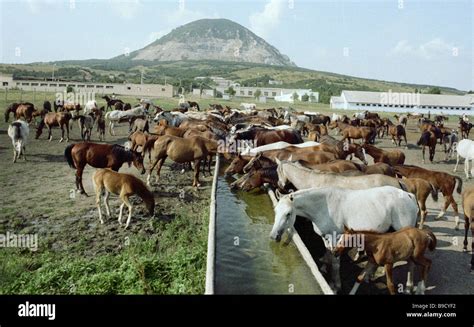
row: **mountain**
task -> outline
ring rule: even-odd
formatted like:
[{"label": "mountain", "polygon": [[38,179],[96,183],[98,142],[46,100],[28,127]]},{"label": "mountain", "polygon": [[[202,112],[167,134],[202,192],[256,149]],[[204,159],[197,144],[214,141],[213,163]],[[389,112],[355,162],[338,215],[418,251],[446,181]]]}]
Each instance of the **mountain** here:
[{"label": "mountain", "polygon": [[[288,57],[282,54],[274,47],[248,29],[228,19],[201,19],[179,27],[144,48],[130,53],[128,59],[132,61],[153,61],[164,62],[186,60],[211,60],[254,63],[283,66],[296,66]],[[128,58],[123,55],[112,59],[122,60]]]}]

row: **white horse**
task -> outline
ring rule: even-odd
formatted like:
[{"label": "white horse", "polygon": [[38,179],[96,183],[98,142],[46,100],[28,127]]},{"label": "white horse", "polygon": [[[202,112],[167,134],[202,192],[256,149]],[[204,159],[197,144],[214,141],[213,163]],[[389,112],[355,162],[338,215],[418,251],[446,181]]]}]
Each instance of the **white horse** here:
[{"label": "white horse", "polygon": [[278,141],[280,142],[277,142],[253,148],[241,153],[243,155],[255,156],[260,152],[268,151],[271,150],[284,149],[291,146],[294,147],[302,148],[320,145],[320,143],[312,141],[308,141],[303,143],[297,144],[292,144],[282,141]]},{"label": "white horse", "polygon": [[247,114],[249,110],[255,110],[256,108],[256,104],[254,103],[242,103],[241,102],[240,107],[242,107],[246,110]]},{"label": "white horse", "polygon": [[380,174],[365,175],[359,176],[345,176],[333,173],[322,172],[304,167],[297,162],[281,161],[276,157],[278,180],[278,184],[282,189],[290,182],[299,190],[314,188],[319,188],[332,186],[335,187],[341,187],[354,190],[365,189],[383,186],[391,186],[403,190],[407,189],[402,181],[392,177]]},{"label": "white horse", "polygon": [[[275,221],[269,237],[279,242],[285,230],[288,232],[290,240],[294,232],[294,224],[297,216],[304,217],[312,221],[314,231],[323,238],[327,249],[333,250],[338,242],[332,237],[336,234],[341,235],[345,227],[356,231],[367,230],[383,233],[388,231],[390,227],[399,230],[408,226],[415,226],[417,218],[418,206],[414,195],[390,186],[386,186],[362,190],[354,190],[332,187],[303,190],[281,197],[275,208]],[[331,256],[332,275],[336,290],[340,290],[341,284],[339,270],[339,257]],[[413,274],[408,274],[407,287],[409,290],[413,284]]]},{"label": "white horse", "polygon": [[364,112],[362,113],[354,113],[353,117],[359,119],[365,119],[366,115],[366,113]]},{"label": "white horse", "polygon": [[167,121],[168,125],[173,127],[177,127],[183,122],[191,118],[187,116],[187,115],[177,111],[178,112],[170,111],[163,111],[158,113],[157,113],[153,120],[154,122],[158,122],[163,119]]},{"label": "white horse", "polygon": [[333,113],[331,117],[331,122],[342,121],[342,115],[334,113]]},{"label": "white horse", "polygon": [[[469,179],[469,160],[474,160],[474,141],[468,139],[464,139],[460,141],[459,142],[456,147],[457,157],[456,165],[455,166],[453,172],[456,172],[459,162],[461,156],[465,159],[464,164],[464,171],[466,175],[466,179]],[[471,166],[471,175],[474,176],[474,166]]]},{"label": "white horse", "polygon": [[22,154],[24,160],[27,161],[25,154],[25,148],[27,140],[29,133],[29,126],[25,121],[21,120],[16,120],[9,125],[8,130],[8,135],[12,141],[14,155],[13,160],[14,164],[17,160]]},{"label": "white horse", "polygon": [[109,132],[110,134],[115,136],[114,128],[114,124],[119,123],[120,120],[127,118],[138,116],[146,115],[146,111],[144,107],[143,106],[140,106],[124,111],[115,110],[108,112],[105,115],[105,120],[106,118],[109,122]]},{"label": "white horse", "polygon": [[93,112],[91,111],[94,109],[98,109],[98,108],[97,104],[95,100],[90,100],[85,104],[84,109],[84,115],[88,115]]}]

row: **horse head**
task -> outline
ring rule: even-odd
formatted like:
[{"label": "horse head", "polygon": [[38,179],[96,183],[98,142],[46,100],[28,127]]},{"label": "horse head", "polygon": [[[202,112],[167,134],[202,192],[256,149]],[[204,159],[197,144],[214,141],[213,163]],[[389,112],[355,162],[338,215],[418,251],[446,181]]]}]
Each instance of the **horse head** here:
[{"label": "horse head", "polygon": [[277,166],[277,170],[278,180],[277,185],[283,190],[289,182],[287,177],[284,171],[283,166],[283,162],[281,161],[277,158],[275,158]]},{"label": "horse head", "polygon": [[278,242],[280,241],[283,234],[286,229],[290,235],[296,219],[296,213],[294,209],[294,194],[290,194],[286,196],[282,196],[275,207],[275,217],[274,224],[272,230],[270,234],[270,238]]},{"label": "horse head", "polygon": [[143,156],[139,153],[135,151],[131,150],[128,150],[132,152],[132,157],[133,165],[140,171],[141,169],[141,174],[144,174],[145,172],[145,167],[143,163]]}]

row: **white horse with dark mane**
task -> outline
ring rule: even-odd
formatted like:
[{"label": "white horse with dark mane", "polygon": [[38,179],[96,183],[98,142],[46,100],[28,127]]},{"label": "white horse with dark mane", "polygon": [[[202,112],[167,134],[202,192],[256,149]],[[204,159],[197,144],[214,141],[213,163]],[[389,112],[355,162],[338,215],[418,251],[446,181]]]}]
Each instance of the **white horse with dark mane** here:
[{"label": "white horse with dark mane", "polygon": [[8,130],[8,135],[12,141],[14,155],[13,160],[14,164],[18,158],[22,155],[24,160],[26,161],[25,148],[27,141],[29,133],[29,126],[25,121],[21,120],[16,120],[9,125]]},{"label": "white horse with dark mane", "polygon": [[[269,237],[279,242],[283,234],[287,230],[290,240],[294,232],[294,225],[297,215],[306,218],[312,222],[314,231],[323,238],[327,249],[333,251],[337,244],[332,235],[341,235],[345,228],[352,229],[356,231],[371,231],[383,233],[388,231],[391,226],[396,231],[408,226],[415,226],[417,218],[418,206],[414,195],[390,186],[385,186],[363,190],[354,190],[342,188],[331,187],[316,189],[301,190],[281,197],[275,208],[275,221]],[[336,290],[340,290],[341,284],[339,270],[339,258],[331,254],[332,268],[332,275]],[[408,273],[407,288],[413,284],[413,274]],[[410,267],[412,273],[414,267]]]},{"label": "white horse with dark mane", "polygon": [[319,188],[332,186],[356,190],[362,189],[366,189],[383,186],[391,186],[403,190],[407,189],[402,181],[392,177],[380,174],[365,175],[359,176],[345,176],[333,173],[319,171],[307,168],[297,162],[285,161],[281,161],[277,157],[276,161],[277,163],[278,185],[283,188],[290,182],[299,190],[314,188]]},{"label": "white horse with dark mane", "polygon": [[114,128],[114,124],[118,124],[121,120],[138,116],[145,116],[147,113],[146,109],[142,106],[139,106],[125,111],[115,110],[106,113],[105,115],[105,119],[109,121],[109,132],[111,135],[115,135]]},{"label": "white horse with dark mane", "polygon": [[[474,141],[468,139],[464,139],[458,142],[456,148],[457,155],[457,159],[455,167],[453,171],[456,172],[459,162],[461,156],[465,159],[464,164],[464,171],[466,175],[466,179],[469,179],[469,160],[474,160]],[[474,167],[472,164],[471,167],[471,175],[474,176]]]}]

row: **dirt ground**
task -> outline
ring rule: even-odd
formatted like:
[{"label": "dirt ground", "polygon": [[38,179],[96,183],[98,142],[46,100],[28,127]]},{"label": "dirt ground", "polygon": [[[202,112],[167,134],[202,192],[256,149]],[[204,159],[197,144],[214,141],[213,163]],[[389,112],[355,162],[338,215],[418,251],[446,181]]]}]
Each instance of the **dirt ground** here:
[{"label": "dirt ground", "polygon": [[[461,203],[461,195],[455,192],[454,197],[459,207],[461,223],[458,230],[454,229],[454,221],[455,213],[450,206],[443,220],[434,220],[444,204],[444,198],[440,191],[438,202],[434,202],[430,195],[427,202],[428,214],[425,224],[433,231],[437,238],[437,248],[434,252],[430,252],[426,255],[434,261],[428,279],[426,294],[474,294],[474,274],[470,274],[471,246],[470,231],[468,249],[467,253],[462,251],[464,236],[464,227]],[[421,149],[416,146],[420,133],[416,125],[416,121],[409,121],[407,129],[408,149],[402,149],[407,157],[405,163],[419,166],[433,170],[441,171],[456,175],[463,179],[463,190],[474,185],[473,179],[465,180],[463,161],[462,159],[457,172],[453,172],[456,161],[455,157],[446,162],[443,147],[438,144],[433,164],[429,163],[423,164],[422,160]],[[358,292],[362,294],[373,293],[386,293],[385,278],[383,274],[383,269],[379,268],[375,280],[372,285],[362,285]],[[394,270],[395,285],[406,282],[406,264],[400,264]],[[363,265],[355,266],[351,264],[345,265],[351,280],[343,287],[348,292],[352,286],[355,276]],[[388,149],[396,148],[386,136],[383,140],[377,139],[375,146]],[[457,130],[457,117],[451,116],[449,121],[444,125]],[[374,163],[369,155],[369,164]],[[418,273],[414,273],[416,280],[418,279]],[[425,157],[428,158],[428,150]]]},{"label": "dirt ground", "polygon": [[[131,202],[136,204],[130,225],[126,231],[117,221],[120,202],[117,196],[111,196],[110,203],[113,217],[101,226],[95,204],[95,196],[91,179],[95,169],[87,165],[83,177],[83,181],[88,197],[75,192],[75,170],[69,167],[64,158],[64,150],[67,144],[80,142],[78,124],[74,121],[70,142],[59,142],[61,131],[57,128],[53,128],[53,140],[48,142],[46,128],[38,140],[35,139],[35,126],[31,125],[28,143],[26,147],[27,161],[21,159],[14,164],[12,162],[13,154],[11,142],[7,134],[7,125],[3,120],[0,125],[0,161],[2,165],[0,176],[2,203],[0,210],[0,233],[31,234],[38,233],[39,252],[48,251],[59,253],[66,258],[77,258],[93,260],[102,254],[111,254],[120,253],[129,239],[149,239],[156,236],[158,232],[164,228],[163,224],[173,221],[177,217],[189,217],[189,225],[195,222],[199,229],[195,233],[202,233],[202,238],[198,238],[203,251],[201,261],[205,262],[205,244],[202,240],[207,240],[207,216],[212,178],[200,176],[202,186],[198,191],[192,187],[192,172],[188,171],[182,174],[179,167],[175,167],[171,160],[167,160],[161,174],[161,179],[157,185],[152,177],[156,206],[154,218],[149,217],[144,206],[138,197],[132,197]],[[116,138],[106,134],[106,143],[123,144],[127,141],[128,125],[124,124],[116,129]],[[205,266],[200,265],[200,276],[185,276],[191,280],[197,278],[198,292],[203,291]],[[157,240],[157,251],[172,251],[179,246],[178,241],[170,241],[176,244],[166,244]],[[124,164],[119,172],[131,173],[145,180],[145,175],[140,175],[137,169]],[[94,130],[91,141],[97,141],[97,134]],[[185,289],[179,292],[189,293],[197,290]],[[189,253],[193,253],[194,249],[190,246]]]}]

